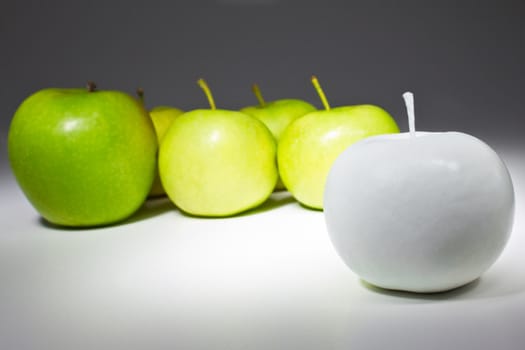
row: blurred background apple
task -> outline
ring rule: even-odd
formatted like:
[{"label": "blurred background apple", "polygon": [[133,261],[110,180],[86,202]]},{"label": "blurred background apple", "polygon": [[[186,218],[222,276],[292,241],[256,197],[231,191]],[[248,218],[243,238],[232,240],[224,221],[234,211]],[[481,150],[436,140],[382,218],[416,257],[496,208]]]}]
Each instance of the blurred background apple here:
[{"label": "blurred background apple", "polygon": [[[153,108],[149,111],[149,115],[153,123],[159,147],[166,133],[173,122],[177,117],[184,113],[181,109],[175,107],[163,105],[160,105]],[[161,182],[158,169],[158,165],[157,163],[155,177],[148,197],[156,197],[163,196],[166,194]],[[136,90],[139,99],[145,107],[144,89],[140,88]]]},{"label": "blurred background apple", "polygon": [[[257,84],[253,84],[252,89],[257,98],[259,105],[250,106],[242,108],[241,112],[248,114],[260,120],[269,128],[277,143],[278,143],[285,129],[296,119],[303,116],[308,113],[314,111],[315,107],[311,104],[303,100],[297,99],[281,99],[268,102],[263,97],[259,87]],[[286,188],[279,177],[276,187],[276,190],[281,190]]]}]

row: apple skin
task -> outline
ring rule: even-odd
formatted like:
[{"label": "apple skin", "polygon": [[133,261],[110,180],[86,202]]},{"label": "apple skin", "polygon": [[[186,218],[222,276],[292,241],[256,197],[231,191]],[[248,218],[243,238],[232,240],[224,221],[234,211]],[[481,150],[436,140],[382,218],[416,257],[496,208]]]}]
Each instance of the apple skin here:
[{"label": "apple skin", "polygon": [[142,205],[150,190],[154,174],[157,143],[152,123],[147,113],[139,102],[129,95],[118,91],[89,91],[85,89],[61,89],[51,88],[38,91],[24,100],[17,110],[11,123],[8,138],[8,150],[10,163],[16,179],[27,198],[39,213],[48,221],[54,224],[66,226],[96,226],[110,224],[127,218]]},{"label": "apple skin", "polygon": [[200,109],[188,112],[177,118],[170,127],[161,145],[159,159],[159,165],[161,181],[169,197],[182,211],[195,216],[230,216],[255,207],[262,203],[271,195],[278,176],[275,159],[276,145],[271,133],[265,125],[257,119],[237,111]]},{"label": "apple skin", "polygon": [[300,203],[307,207],[315,209],[322,209],[324,188],[326,177],[333,162],[342,151],[355,142],[364,138],[374,135],[392,133],[398,133],[399,129],[393,118],[382,108],[372,105],[356,105],[339,107],[311,112],[293,122],[284,132],[278,144],[278,153],[277,157],[280,174],[285,186]]},{"label": "apple skin", "polygon": [[166,106],[157,106],[150,110],[150,116],[152,120],[159,144],[161,143],[167,131],[173,122],[176,118],[184,113],[184,111],[180,109],[174,107]]},{"label": "apple skin", "polygon": [[305,101],[297,99],[282,99],[269,102],[266,102],[264,106],[259,105],[246,107],[239,110],[243,113],[253,116],[260,120],[269,128],[277,142],[278,142],[285,129],[296,119],[308,113],[316,110],[316,108],[311,104]]},{"label": "apple skin", "polygon": [[439,292],[455,288],[475,280],[493,264],[504,248],[512,230],[514,211],[514,192],[509,172],[501,159],[488,145],[473,136],[458,132],[432,133],[419,132],[412,138],[408,133],[371,137],[352,145],[336,159],[327,179],[325,195],[325,219],[332,244],[343,260],[353,271],[367,282],[383,288],[416,292]]},{"label": "apple skin", "polygon": [[[174,107],[168,106],[157,106],[151,109],[149,113],[153,123],[156,134],[159,147],[163,140],[164,136],[174,120],[179,116],[185,112],[180,109]],[[165,191],[160,180],[159,172],[157,165],[155,178],[149,195],[151,197],[157,197],[166,195]]]},{"label": "apple skin", "polygon": [[[269,129],[272,133],[277,143],[278,143],[285,129],[296,119],[303,116],[308,113],[317,110],[314,106],[305,101],[297,99],[282,99],[268,102],[263,105],[250,106],[240,109],[241,112],[255,117],[263,122]],[[282,181],[279,176],[275,189],[276,190],[282,190],[286,189]]]}]

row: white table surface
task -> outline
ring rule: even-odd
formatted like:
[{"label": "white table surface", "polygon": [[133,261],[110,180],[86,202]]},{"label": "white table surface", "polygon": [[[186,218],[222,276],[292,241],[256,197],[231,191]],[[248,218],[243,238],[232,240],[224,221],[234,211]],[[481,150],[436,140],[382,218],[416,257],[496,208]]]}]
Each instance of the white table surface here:
[{"label": "white table surface", "polygon": [[508,165],[514,182],[517,202],[514,229],[507,247],[498,261],[476,282],[448,293],[425,295],[386,291],[367,286],[343,264],[331,246],[324,224],[323,213],[302,208],[285,193],[276,194],[261,208],[241,216],[224,219],[201,219],[184,216],[166,200],[154,200],[127,222],[111,227],[87,230],[63,230],[46,225],[25,199],[8,171],[2,173],[0,197],[0,349],[337,349],[525,349],[525,159],[519,150],[498,150]]}]

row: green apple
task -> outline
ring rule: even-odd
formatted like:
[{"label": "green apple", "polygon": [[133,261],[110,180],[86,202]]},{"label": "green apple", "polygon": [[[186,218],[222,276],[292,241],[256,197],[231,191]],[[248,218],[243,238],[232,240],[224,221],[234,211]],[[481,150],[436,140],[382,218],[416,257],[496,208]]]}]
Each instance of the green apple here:
[{"label": "green apple", "polygon": [[184,111],[180,109],[174,107],[168,106],[157,106],[149,111],[156,133],[159,144],[159,146],[162,141],[167,131],[173,122],[176,118],[184,113]]},{"label": "green apple", "polygon": [[263,122],[270,130],[277,141],[281,138],[281,136],[290,123],[296,119],[317,109],[313,105],[305,101],[298,99],[282,99],[269,102],[265,101],[257,84],[253,84],[252,89],[259,103],[259,105],[245,107],[240,110],[242,112],[257,118]]},{"label": "green apple", "polygon": [[11,123],[8,138],[9,159],[14,175],[25,195],[39,213],[49,222],[65,226],[96,226],[110,224],[127,218],[142,205],[150,190],[154,175],[156,161],[157,143],[153,126],[147,112],[134,97],[119,91],[97,91],[93,83],[88,83],[88,89],[64,89],[52,88],[40,90],[24,100],[17,110]]},{"label": "green apple", "polygon": [[[159,147],[167,131],[174,120],[184,112],[183,110],[169,106],[156,106],[148,112],[152,120],[156,134]],[[157,197],[166,195],[165,191],[160,180],[158,165],[156,168],[156,172],[153,184],[148,197]],[[144,106],[144,89],[137,89],[137,95]]]},{"label": "green apple", "polygon": [[212,95],[206,83],[201,79],[198,83],[205,92],[212,109],[199,109],[184,113],[173,122],[162,142],[159,155],[159,166],[161,181],[170,199],[184,212],[198,216],[229,216],[255,207],[264,202],[271,194],[277,180],[276,153],[276,144],[271,133],[263,123],[255,118],[237,111],[216,109]]},{"label": "green apple", "polygon": [[[184,113],[182,110],[174,107],[166,106],[158,106],[151,109],[149,113],[154,125],[158,141],[159,147],[165,135],[171,124],[176,118]],[[156,175],[150,192],[150,196],[154,197],[167,195],[165,191],[160,180],[159,172],[157,166],[156,171]]]},{"label": "green apple", "polygon": [[398,133],[399,129],[393,118],[383,109],[374,105],[360,105],[331,108],[315,75],[312,82],[320,97],[325,109],[309,113],[293,122],[284,132],[278,144],[278,164],[281,177],[286,187],[298,201],[308,208],[323,209],[323,195],[326,178],[330,168],[339,154],[349,146],[359,140],[374,135],[392,133]]},{"label": "green apple", "polygon": [[[299,99],[282,99],[269,102],[265,101],[257,84],[253,84],[252,89],[259,102],[259,105],[242,108],[240,111],[255,117],[260,120],[269,128],[277,142],[279,141],[285,129],[296,119],[317,109],[314,106],[307,102]],[[284,185],[279,178],[275,190],[280,190],[285,189]]]}]

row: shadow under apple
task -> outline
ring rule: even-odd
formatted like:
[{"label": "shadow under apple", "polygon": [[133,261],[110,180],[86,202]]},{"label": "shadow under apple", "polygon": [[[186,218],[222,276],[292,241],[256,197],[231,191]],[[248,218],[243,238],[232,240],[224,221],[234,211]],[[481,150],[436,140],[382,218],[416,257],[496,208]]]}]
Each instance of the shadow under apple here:
[{"label": "shadow under apple", "polygon": [[137,211],[129,217],[123,220],[108,224],[78,227],[57,225],[40,216],[38,218],[38,224],[49,229],[65,231],[84,231],[93,230],[131,224],[158,216],[170,210],[176,210],[175,205],[166,197],[155,197],[147,199]]},{"label": "shadow under apple", "polygon": [[463,295],[467,295],[475,289],[480,283],[480,278],[478,278],[466,284],[450,290],[436,292],[420,293],[389,289],[382,288],[369,283],[361,278],[360,280],[360,284],[370,291],[379,294],[392,297],[408,299],[429,300],[436,301],[453,299]]},{"label": "shadow under apple", "polygon": [[254,215],[264,213],[295,202],[295,200],[293,197],[288,191],[283,190],[273,192],[268,199],[267,199],[261,204],[255,207],[242,212],[230,215],[222,216],[205,216],[197,215],[186,212],[182,209],[178,208],[181,214],[186,217],[190,218],[207,219],[211,220],[218,219],[232,219]]}]

